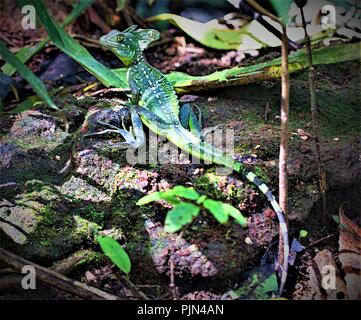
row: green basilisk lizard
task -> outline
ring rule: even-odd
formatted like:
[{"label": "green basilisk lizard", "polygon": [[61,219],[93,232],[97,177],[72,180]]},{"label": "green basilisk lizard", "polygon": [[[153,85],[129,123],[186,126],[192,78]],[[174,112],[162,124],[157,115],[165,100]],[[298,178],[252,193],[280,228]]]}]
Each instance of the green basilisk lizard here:
[{"label": "green basilisk lizard", "polygon": [[272,192],[254,173],[247,170],[245,165],[232,157],[218,150],[211,145],[204,142],[200,133],[200,125],[190,107],[186,105],[181,109],[175,92],[171,84],[161,72],[147,63],[143,56],[143,50],[147,48],[151,42],[159,39],[160,35],[158,31],[151,29],[137,29],[134,25],[122,32],[113,30],[99,39],[102,46],[110,49],[124,64],[127,68],[127,78],[131,91],[131,100],[127,105],[130,111],[131,118],[134,134],[124,128],[119,128],[103,122],[99,122],[111,128],[89,135],[102,134],[108,132],[116,132],[126,140],[115,145],[123,147],[139,148],[145,141],[145,137],[142,122],[153,132],[166,138],[175,145],[184,151],[200,159],[222,165],[242,174],[248,180],[257,186],[262,193],[266,196],[277,215],[283,240],[283,263],[278,266],[280,278],[280,295],[281,295],[287,278],[289,250],[288,231],[284,215]]}]

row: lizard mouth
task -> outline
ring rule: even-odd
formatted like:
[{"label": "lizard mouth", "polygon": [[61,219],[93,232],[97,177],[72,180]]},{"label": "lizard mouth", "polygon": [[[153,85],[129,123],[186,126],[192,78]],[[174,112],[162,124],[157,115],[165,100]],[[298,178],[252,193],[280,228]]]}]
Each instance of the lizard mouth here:
[{"label": "lizard mouth", "polygon": [[112,48],[116,47],[117,44],[118,43],[112,40],[108,38],[110,37],[107,37],[107,35],[100,37],[100,42],[101,46],[105,47],[106,48]]},{"label": "lizard mouth", "polygon": [[117,30],[112,30],[107,34],[101,37],[100,38],[100,43],[103,47],[108,48],[113,48],[115,47],[120,44],[115,40],[115,36],[120,35],[118,34],[122,33]]}]

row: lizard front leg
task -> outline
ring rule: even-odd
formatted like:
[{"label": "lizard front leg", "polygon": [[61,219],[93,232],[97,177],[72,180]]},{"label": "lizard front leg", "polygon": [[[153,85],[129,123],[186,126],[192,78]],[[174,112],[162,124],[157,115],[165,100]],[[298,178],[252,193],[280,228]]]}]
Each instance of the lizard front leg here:
[{"label": "lizard front leg", "polygon": [[130,147],[136,149],[143,145],[145,142],[145,137],[141,120],[137,112],[133,107],[129,108],[129,106],[125,104],[124,106],[126,106],[128,111],[131,115],[132,126],[134,134],[129,130],[126,129],[122,118],[122,123],[123,129],[109,123],[101,121],[97,121],[97,123],[108,128],[99,132],[88,133],[84,135],[84,137],[88,136],[101,135],[107,133],[115,133],[119,134],[123,137],[125,141],[120,142],[111,144],[111,147],[114,148],[118,147],[125,148]]},{"label": "lizard front leg", "polygon": [[134,110],[142,116],[143,116],[144,120],[149,123],[156,124],[156,130],[155,130],[157,134],[166,136],[168,132],[172,127],[180,125],[180,122],[178,121],[171,122],[167,122],[151,111],[143,107],[139,106],[134,106]]},{"label": "lizard front leg", "polygon": [[136,106],[139,105],[140,96],[140,92],[138,87],[134,81],[135,80],[130,79],[129,81],[129,85],[131,90],[131,94],[130,103],[132,106]]},{"label": "lizard front leg", "polygon": [[145,142],[145,136],[143,128],[142,122],[136,110],[132,107],[130,110],[131,114],[132,127],[133,129],[134,135],[129,131],[117,128],[119,129],[112,132],[118,132],[125,140],[124,142],[119,142],[112,145],[112,147],[130,147],[134,149],[137,149],[142,146]]}]

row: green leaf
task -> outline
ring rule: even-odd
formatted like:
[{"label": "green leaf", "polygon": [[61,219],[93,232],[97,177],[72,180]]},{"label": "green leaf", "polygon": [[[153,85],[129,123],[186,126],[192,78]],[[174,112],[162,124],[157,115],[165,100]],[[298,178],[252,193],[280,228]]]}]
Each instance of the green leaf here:
[{"label": "green leaf", "polygon": [[228,222],[228,218],[229,218],[228,214],[224,211],[223,203],[222,202],[211,199],[207,199],[203,202],[203,206],[208,209],[219,223],[224,224]]},{"label": "green leaf", "polygon": [[225,204],[224,202],[223,207],[224,211],[230,216],[234,218],[242,227],[246,227],[247,225],[247,220],[241,213],[238,209],[228,204]]},{"label": "green leaf", "polygon": [[336,224],[340,225],[340,219],[338,215],[332,215],[333,220],[337,223]]},{"label": "green leaf", "polygon": [[165,221],[165,231],[172,233],[179,231],[183,226],[192,222],[193,218],[197,216],[200,212],[200,208],[194,204],[188,203],[180,203],[175,206],[172,210],[168,212]]},{"label": "green leaf", "polygon": [[[49,40],[49,37],[46,37],[38,43],[31,47],[27,46],[20,49],[16,54],[17,58],[24,63],[30,59],[34,55],[40,51],[46,44]],[[80,0],[74,7],[72,11],[64,20],[61,24],[61,27],[64,27],[68,25],[80,15],[94,0]],[[16,69],[8,63],[5,63],[1,68],[4,74],[11,76],[16,72]]]},{"label": "green leaf", "polygon": [[0,41],[0,54],[4,60],[11,64],[20,74],[24,79],[26,79],[31,86],[40,98],[45,102],[52,108],[56,110],[59,110],[52,100],[48,94],[47,90],[42,81],[26,66],[12,53],[8,49],[2,41]]},{"label": "green leaf", "polygon": [[117,4],[116,7],[116,12],[122,12],[124,9],[126,2],[126,0],[117,0],[116,3]]},{"label": "green leaf", "polygon": [[160,200],[164,200],[170,203],[171,204],[176,204],[180,202],[176,197],[177,196],[190,200],[196,200],[199,198],[199,194],[192,188],[188,188],[183,186],[177,186],[172,189],[168,191],[159,192],[155,192],[149,195],[147,195],[138,200],[137,205],[142,205],[155,201]]},{"label": "green leaf", "polygon": [[252,272],[251,276],[248,276],[247,278],[238,289],[234,289],[232,293],[231,291],[228,292],[233,299],[260,299],[264,300],[269,299],[278,292],[278,287],[277,278],[274,272],[270,273],[269,269],[262,267],[256,267]]},{"label": "green leaf", "polygon": [[211,199],[206,199],[203,203],[204,207],[210,211],[216,219],[219,222],[223,224],[228,222],[229,216],[233,217],[242,227],[246,227],[247,225],[247,219],[243,216],[239,210],[231,205],[218,201]]},{"label": "green leaf", "polygon": [[[203,76],[194,76],[179,72],[172,72],[166,76],[173,86],[177,93],[184,93],[205,90],[212,90],[216,88],[220,88],[237,85],[242,85],[263,80],[280,78],[281,74],[281,58],[276,58],[269,61],[255,64],[243,67],[235,67],[215,72],[211,74]],[[356,43],[328,46],[317,48],[313,48],[313,65],[331,64],[360,59],[361,43]],[[292,73],[308,68],[307,53],[305,49],[301,49],[289,55],[289,72]],[[126,81],[126,68],[112,69],[119,77]]]},{"label": "green leaf", "polygon": [[180,185],[176,186],[170,190],[171,194],[190,200],[197,200],[200,196],[193,188],[189,187],[188,188]]},{"label": "green leaf", "polygon": [[168,191],[166,192],[164,192],[163,196],[162,194],[162,199],[167,202],[173,205],[175,205],[181,202],[180,201],[180,200],[170,192]]},{"label": "green leaf", "polygon": [[300,230],[299,235],[299,239],[307,237],[308,233],[308,231],[304,230]]},{"label": "green leaf", "polygon": [[278,287],[277,278],[275,274],[273,274],[268,277],[262,282],[259,283],[259,284],[254,291],[254,295],[256,299],[266,299],[270,297],[272,293],[277,293],[278,289]]},{"label": "green leaf", "polygon": [[208,47],[223,50],[241,50],[258,49],[269,46],[274,47],[281,45],[281,41],[257,21],[246,22],[242,28],[238,29],[229,29],[224,25],[219,23],[217,19],[203,23],[189,19],[174,14],[164,13],[146,19],[151,22],[160,21],[167,21],[178,27],[195,40]]},{"label": "green leaf", "polygon": [[147,204],[154,201],[161,200],[163,199],[163,192],[154,192],[154,193],[147,195],[138,200],[139,201],[135,204],[139,206]]},{"label": "green leaf", "polygon": [[207,198],[207,196],[203,195],[202,196],[201,195],[197,201],[197,204],[202,204]]},{"label": "green leaf", "polygon": [[143,205],[147,204],[151,202],[159,200],[163,200],[168,202],[171,204],[178,204],[180,201],[169,191],[165,191],[167,192],[155,192],[151,194],[145,196],[138,200],[138,201],[136,204],[140,206]]},{"label": "green leaf", "polygon": [[124,250],[122,246],[120,246],[118,242],[110,237],[106,236],[102,237],[97,237],[97,241],[98,241],[103,251],[120,270],[127,274],[129,274],[131,270],[131,262],[129,257],[125,250]]},{"label": "green leaf", "polygon": [[287,24],[289,18],[288,14],[291,4],[295,1],[293,0],[270,0],[271,3],[277,13],[277,16],[280,17],[283,22],[283,23]]},{"label": "green leaf", "polygon": [[53,19],[49,14],[42,0],[31,0],[36,10],[37,16],[46,30],[52,42],[60,49],[98,79],[102,84],[108,87],[112,86],[120,88],[127,87],[126,82],[120,79],[116,74],[93,58],[86,49],[65,32]]},{"label": "green leaf", "polygon": [[29,97],[17,105],[17,107],[8,111],[8,113],[15,114],[17,114],[27,110],[31,108],[37,103],[41,102],[41,101],[37,95],[34,95]]}]

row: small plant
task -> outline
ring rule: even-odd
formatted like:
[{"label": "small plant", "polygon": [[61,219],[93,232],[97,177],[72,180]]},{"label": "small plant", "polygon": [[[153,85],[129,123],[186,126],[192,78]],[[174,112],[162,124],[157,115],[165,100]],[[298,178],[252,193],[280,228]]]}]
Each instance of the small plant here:
[{"label": "small plant", "polygon": [[[198,216],[202,207],[209,211],[219,223],[223,224],[227,223],[230,217],[234,218],[242,227],[247,227],[247,221],[239,210],[231,205],[216,200],[210,199],[203,195],[201,195],[192,188],[181,186],[176,186],[169,191],[157,192],[142,197],[137,203],[137,205],[144,205],[157,200],[163,200],[173,205],[173,209],[168,212],[165,221],[165,231],[172,233],[179,231],[184,226],[192,222],[194,218]],[[189,200],[193,202],[184,201],[186,200]]]},{"label": "small plant", "polygon": [[107,236],[101,236],[97,237],[98,244],[99,243],[101,248],[105,255],[107,255],[114,264],[122,271],[127,274],[129,274],[131,270],[131,262],[129,257],[127,253],[123,248],[124,247],[120,246],[118,242],[112,238]]},{"label": "small plant", "polygon": [[302,230],[299,231],[299,235],[298,240],[299,242],[302,238],[306,238],[308,235],[308,231],[302,229]]}]

